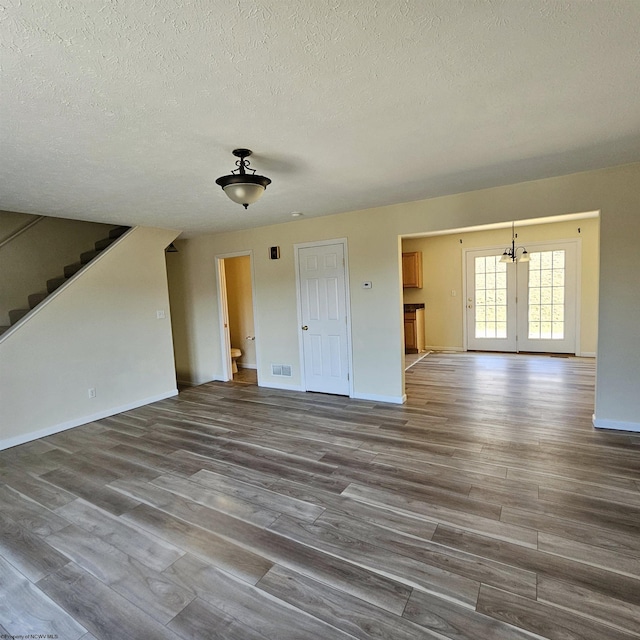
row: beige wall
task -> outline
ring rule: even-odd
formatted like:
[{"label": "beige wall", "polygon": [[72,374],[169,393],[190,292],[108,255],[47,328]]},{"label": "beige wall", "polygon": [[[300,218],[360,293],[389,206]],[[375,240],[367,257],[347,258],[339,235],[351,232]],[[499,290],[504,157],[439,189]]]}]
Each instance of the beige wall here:
[{"label": "beige wall", "polygon": [[38,216],[36,215],[14,212],[0,211],[0,243],[1,243],[8,239],[11,235],[38,218]]},{"label": "beige wall", "polygon": [[[221,376],[220,341],[216,295],[215,254],[254,250],[257,345],[261,384],[277,384],[270,374],[270,362],[294,364],[293,386],[300,383],[298,335],[293,244],[297,243],[346,237],[348,244],[352,331],[354,396],[401,400],[404,391],[402,345],[402,289],[400,279],[400,236],[480,225],[600,210],[600,299],[599,304],[596,415],[601,426],[627,423],[640,425],[640,333],[636,329],[640,310],[638,275],[640,268],[640,188],[640,163],[594,171],[321,218],[303,219],[280,225],[232,233],[202,236],[179,243],[180,251],[172,279],[180,285],[181,308],[176,308],[176,361],[180,377],[199,383]],[[269,261],[267,251],[270,245],[281,245],[282,260]],[[373,282],[372,289],[361,289],[365,279]]]},{"label": "beige wall", "polygon": [[[254,270],[256,346],[258,353],[259,379],[264,386],[281,386],[282,378],[271,376],[271,363],[292,365],[290,388],[301,388],[294,254],[294,244],[298,243],[347,237],[350,271],[353,360],[353,381],[355,393],[397,400],[402,398],[402,382],[397,375],[402,369],[403,356],[398,330],[402,316],[400,299],[401,289],[398,268],[399,243],[392,220],[382,220],[378,228],[363,227],[359,215],[347,214],[342,216],[330,216],[233,233],[203,236],[177,242],[180,251],[169,262],[178,379],[197,384],[222,377],[215,263],[215,255],[253,250]],[[281,246],[281,260],[269,260],[268,247]],[[385,363],[374,374],[369,369],[373,354],[373,362]],[[374,290],[362,290],[361,282],[373,280]]]},{"label": "beige wall", "polygon": [[[490,247],[501,247],[500,251],[509,245],[511,240],[511,228],[417,238],[403,239],[403,251],[421,251],[423,255],[423,289],[404,289],[404,301],[408,303],[425,302],[426,344],[430,349],[464,349],[463,328],[466,315],[463,293],[463,250]],[[580,342],[577,346],[578,354],[594,356],[597,346],[597,332],[599,261],[599,220],[595,218],[517,227],[518,245],[557,240],[580,239],[582,248],[581,273]],[[451,295],[452,290],[456,291],[456,296]]]},{"label": "beige wall", "polygon": [[[98,258],[78,279],[71,281],[46,301],[38,311],[12,333],[0,336],[0,449],[175,394],[176,386],[170,323],[164,249],[176,236],[177,232],[158,229],[136,228]],[[96,398],[88,398],[88,388],[96,388]],[[156,311],[165,311],[166,318],[157,320]]]},{"label": "beige wall", "polygon": [[255,341],[249,338],[255,337],[255,331],[253,315],[253,305],[251,271],[251,260],[249,255],[224,259],[226,279],[230,336],[231,346],[242,350],[242,357],[237,360],[237,364],[256,369],[256,358]]},{"label": "beige wall", "polygon": [[[82,252],[93,250],[97,240],[107,237],[111,225],[48,217],[40,221],[0,249],[0,325],[9,325],[8,312],[13,309],[28,309],[28,296],[33,293],[46,292],[46,281],[63,275],[64,266],[78,262]],[[28,215],[0,212],[0,241],[36,217]]]}]

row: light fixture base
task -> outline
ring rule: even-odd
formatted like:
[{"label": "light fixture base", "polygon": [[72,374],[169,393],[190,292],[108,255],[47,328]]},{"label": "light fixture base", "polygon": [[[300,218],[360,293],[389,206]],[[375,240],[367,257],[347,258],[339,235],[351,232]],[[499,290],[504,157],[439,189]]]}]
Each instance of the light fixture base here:
[{"label": "light fixture base", "polygon": [[250,157],[248,156],[252,155],[252,151],[248,149],[240,148],[236,149],[235,148],[232,152],[234,156],[241,158]]}]

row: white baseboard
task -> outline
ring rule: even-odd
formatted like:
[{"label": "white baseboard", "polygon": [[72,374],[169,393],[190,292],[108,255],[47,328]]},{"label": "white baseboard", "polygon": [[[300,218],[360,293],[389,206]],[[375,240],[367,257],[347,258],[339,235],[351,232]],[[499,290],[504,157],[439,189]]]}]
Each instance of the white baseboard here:
[{"label": "white baseboard", "polygon": [[[406,393],[402,396],[386,396],[374,394],[365,394],[353,393],[350,397],[354,399],[367,400],[377,402],[397,404],[404,404],[407,399]],[[265,388],[271,388],[281,390],[286,390],[303,392],[307,392],[302,386],[296,385],[289,385],[281,383],[259,383],[258,386]]]},{"label": "white baseboard", "polygon": [[581,352],[575,355],[578,357],[591,358],[596,358],[596,352]]},{"label": "white baseboard", "polygon": [[177,382],[180,386],[191,387],[199,386],[206,383],[214,381],[222,381],[222,378],[213,378],[207,377],[209,378],[196,379],[194,380],[178,379]]},{"label": "white baseboard", "polygon": [[353,393],[351,397],[355,399],[366,400],[376,402],[396,404],[402,404],[406,403],[407,397],[405,393],[401,396],[385,396],[383,395],[371,394]]},{"label": "white baseboard", "polygon": [[0,450],[6,449],[38,439],[98,420],[143,406],[178,395],[177,388],[168,392],[116,407],[61,423],[36,431],[6,439],[0,441]]},{"label": "white baseboard", "polygon": [[436,351],[463,352],[466,350],[462,347],[458,346],[454,347],[448,346],[427,346],[424,348],[428,351]]},{"label": "white baseboard", "polygon": [[235,363],[237,364],[238,368],[247,369],[257,370],[257,365],[255,364],[247,364],[239,362]]},{"label": "white baseboard", "polygon": [[594,413],[592,417],[592,421],[595,428],[600,429],[617,430],[635,432],[640,432],[640,423],[636,422],[627,422],[602,419],[597,419]]},{"label": "white baseboard", "polygon": [[282,383],[275,383],[271,382],[267,384],[263,382],[263,383],[258,382],[258,387],[271,388],[281,390],[299,391],[303,392],[306,390],[299,385],[288,384]]}]

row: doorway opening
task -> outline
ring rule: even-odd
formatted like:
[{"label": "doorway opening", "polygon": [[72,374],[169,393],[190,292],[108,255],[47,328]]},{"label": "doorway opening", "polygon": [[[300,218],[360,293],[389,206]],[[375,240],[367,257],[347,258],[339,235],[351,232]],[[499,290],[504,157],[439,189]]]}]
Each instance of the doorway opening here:
[{"label": "doorway opening", "polygon": [[[501,263],[500,259],[511,238],[511,222],[404,236],[401,240],[403,253],[419,253],[423,277],[403,287],[404,310],[424,309],[424,350],[436,352],[460,352],[475,350],[570,354],[585,358],[596,358],[598,323],[600,223],[598,211],[566,215],[515,221],[517,244],[525,247],[533,260],[528,263]],[[418,366],[428,366],[428,357]]]},{"label": "doorway opening", "polygon": [[221,378],[225,381],[232,381],[258,385],[258,369],[255,328],[253,271],[251,251],[217,256],[218,287],[221,331],[222,342],[221,346],[223,370]]}]

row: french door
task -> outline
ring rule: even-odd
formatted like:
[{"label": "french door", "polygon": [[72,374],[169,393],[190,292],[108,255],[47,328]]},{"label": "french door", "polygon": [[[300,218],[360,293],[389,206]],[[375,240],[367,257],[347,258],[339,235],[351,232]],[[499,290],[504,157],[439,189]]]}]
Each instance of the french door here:
[{"label": "french door", "polygon": [[517,289],[515,266],[500,261],[503,252],[497,250],[480,250],[467,252],[467,298],[466,303],[467,325],[467,346],[469,350],[517,351],[516,329],[517,319],[516,307]]},{"label": "french door", "polygon": [[530,262],[500,262],[501,251],[488,249],[466,252],[466,302],[467,348],[471,350],[576,353],[577,242],[554,242],[542,244],[528,244]]}]

